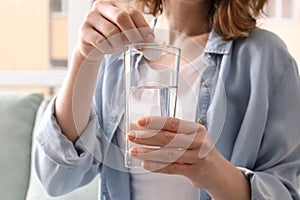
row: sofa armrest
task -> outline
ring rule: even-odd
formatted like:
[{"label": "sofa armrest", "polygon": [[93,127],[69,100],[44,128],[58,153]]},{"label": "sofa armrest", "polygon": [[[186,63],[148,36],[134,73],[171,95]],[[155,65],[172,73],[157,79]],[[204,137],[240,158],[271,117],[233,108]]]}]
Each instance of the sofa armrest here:
[{"label": "sofa armrest", "polygon": [[34,93],[14,93],[0,92],[0,138],[1,136],[0,145],[0,158],[1,162],[0,167],[0,187],[1,199],[10,200],[25,199],[29,180],[32,133],[35,121],[36,113],[43,99],[43,95]]}]

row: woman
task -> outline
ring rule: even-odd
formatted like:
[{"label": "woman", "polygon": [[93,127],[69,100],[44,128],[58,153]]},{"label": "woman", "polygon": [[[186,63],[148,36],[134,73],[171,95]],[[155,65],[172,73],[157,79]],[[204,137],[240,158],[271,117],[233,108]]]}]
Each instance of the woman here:
[{"label": "woman", "polygon": [[[145,154],[152,149],[133,148],[130,155],[143,161],[143,168],[153,172],[136,174],[123,166],[122,141],[122,128],[123,105],[122,93],[123,59],[120,50],[128,43],[153,42],[157,37],[140,12],[126,3],[117,1],[96,1],[82,24],[80,40],[74,52],[68,75],[59,94],[50,104],[37,138],[36,167],[39,178],[50,195],[64,194],[90,182],[97,174],[101,173],[101,199],[212,199],[300,199],[296,189],[296,177],[299,173],[300,161],[300,106],[300,83],[296,64],[289,54],[284,44],[272,33],[256,28],[256,17],[260,14],[267,0],[222,0],[218,1],[200,0],[153,0],[138,0],[139,6],[157,16],[154,28],[164,28],[170,36],[168,43],[172,45],[180,45],[186,41],[172,36],[172,31],[189,37],[200,46],[205,46],[202,54],[205,67],[198,85],[198,98],[191,109],[195,109],[195,119],[187,121],[175,118],[157,117],[149,116],[139,119],[138,124],[144,130],[129,133],[128,140],[140,144],[165,146],[177,136],[178,140],[174,149],[153,154]],[[162,131],[152,137],[146,139],[143,135],[158,129]],[[190,145],[182,145],[187,141],[191,131],[193,136]],[[183,152],[182,156],[176,157],[178,151]]]}]

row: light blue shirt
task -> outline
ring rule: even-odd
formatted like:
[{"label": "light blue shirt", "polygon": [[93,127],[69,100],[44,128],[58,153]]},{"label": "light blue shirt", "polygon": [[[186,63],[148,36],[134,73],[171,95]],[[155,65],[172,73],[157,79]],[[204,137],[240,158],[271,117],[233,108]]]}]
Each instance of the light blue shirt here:
[{"label": "light blue shirt", "polygon": [[[251,200],[279,200],[300,199],[297,191],[296,178],[299,173],[300,165],[300,81],[295,61],[289,54],[286,47],[278,37],[267,31],[255,28],[248,38],[225,41],[212,30],[204,52],[204,62],[206,66],[201,78],[195,121],[200,121],[205,125],[219,152],[245,174],[251,185]],[[122,134],[124,106],[123,75],[123,57],[121,52],[106,56],[101,65],[95,94],[93,111],[87,126],[75,145],[62,134],[54,115],[53,100],[50,104],[39,130],[36,149],[35,162],[37,173],[42,183],[50,195],[57,196],[71,191],[90,182],[99,173],[101,177],[101,186],[99,195],[101,199],[124,200],[131,200],[130,174],[124,166],[123,149],[119,148],[117,134]],[[201,190],[201,200],[211,199],[205,192]]]}]

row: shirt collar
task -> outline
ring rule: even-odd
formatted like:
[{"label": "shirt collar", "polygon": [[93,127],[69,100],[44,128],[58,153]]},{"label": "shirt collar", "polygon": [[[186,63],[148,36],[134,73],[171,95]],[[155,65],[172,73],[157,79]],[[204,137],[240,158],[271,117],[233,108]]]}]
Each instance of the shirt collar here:
[{"label": "shirt collar", "polygon": [[212,31],[211,31],[206,45],[204,49],[205,53],[214,54],[229,54],[231,50],[232,46],[233,40],[229,40],[227,41],[225,40],[218,34],[216,32],[213,28]]}]

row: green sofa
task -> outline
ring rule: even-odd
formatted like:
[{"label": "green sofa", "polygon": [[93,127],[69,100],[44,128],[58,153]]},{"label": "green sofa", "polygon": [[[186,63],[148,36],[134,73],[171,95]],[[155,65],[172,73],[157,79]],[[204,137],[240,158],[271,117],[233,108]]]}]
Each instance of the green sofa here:
[{"label": "green sofa", "polygon": [[98,192],[98,178],[88,185],[64,196],[53,198],[48,196],[42,187],[35,172],[33,161],[33,152],[34,146],[35,130],[46,108],[48,101],[44,99],[43,94],[31,93],[0,93],[0,165],[0,192],[2,200],[49,200],[53,199],[58,200],[97,200]]}]

